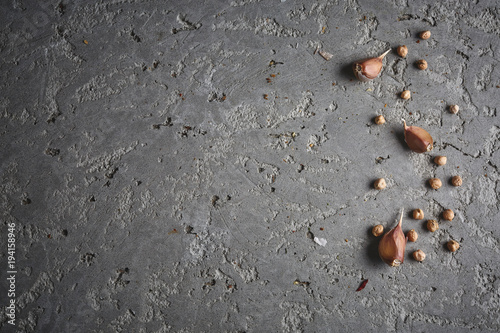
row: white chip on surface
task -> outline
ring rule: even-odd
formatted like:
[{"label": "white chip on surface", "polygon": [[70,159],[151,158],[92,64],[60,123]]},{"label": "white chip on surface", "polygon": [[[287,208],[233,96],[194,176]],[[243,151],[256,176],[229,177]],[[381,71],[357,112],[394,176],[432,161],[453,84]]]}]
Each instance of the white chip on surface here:
[{"label": "white chip on surface", "polygon": [[314,241],[318,244],[322,246],[325,246],[327,244],[327,240],[323,238],[314,237]]},{"label": "white chip on surface", "polygon": [[329,60],[334,56],[330,53],[325,51],[320,50],[319,53],[324,59],[328,61]]}]

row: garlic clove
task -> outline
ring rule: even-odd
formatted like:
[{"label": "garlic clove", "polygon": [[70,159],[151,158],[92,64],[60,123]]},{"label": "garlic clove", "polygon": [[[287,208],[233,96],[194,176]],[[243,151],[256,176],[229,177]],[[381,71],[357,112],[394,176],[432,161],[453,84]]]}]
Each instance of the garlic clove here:
[{"label": "garlic clove", "polygon": [[395,227],[384,235],[380,241],[378,251],[379,251],[379,255],[384,262],[391,266],[396,267],[403,263],[405,250],[407,239],[402,231],[402,227],[403,209],[401,215],[399,222],[396,227]]},{"label": "garlic clove", "polygon": [[386,54],[390,52],[390,49],[381,55],[377,57],[365,59],[360,61],[354,62],[353,66],[353,70],[355,75],[360,81],[365,82],[375,79],[380,73],[382,69],[383,63],[382,61]]},{"label": "garlic clove", "polygon": [[431,136],[427,131],[422,128],[415,126],[407,126],[405,121],[403,118],[404,126],[404,132],[405,140],[411,150],[418,153],[422,153],[430,151],[433,149],[433,140]]}]

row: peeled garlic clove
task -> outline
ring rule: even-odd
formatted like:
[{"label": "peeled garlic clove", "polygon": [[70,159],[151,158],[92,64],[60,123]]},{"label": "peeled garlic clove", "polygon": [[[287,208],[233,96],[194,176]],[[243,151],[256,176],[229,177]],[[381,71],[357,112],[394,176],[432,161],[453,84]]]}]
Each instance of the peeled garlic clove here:
[{"label": "peeled garlic clove", "polygon": [[405,140],[411,150],[418,153],[422,153],[430,151],[433,149],[433,140],[430,134],[425,130],[419,127],[415,126],[407,126],[405,121],[403,118],[404,126],[404,131]]},{"label": "peeled garlic clove", "polygon": [[403,263],[406,244],[407,240],[402,230],[402,225],[403,211],[402,209],[401,216],[399,222],[396,227],[391,230],[384,235],[380,241],[378,251],[379,251],[379,255],[383,261],[389,265],[394,267],[398,266]]},{"label": "peeled garlic clove", "polygon": [[353,65],[353,70],[355,75],[360,81],[365,82],[375,79],[380,73],[382,69],[383,63],[382,61],[386,54],[390,52],[390,49],[378,57],[370,58],[355,62]]}]

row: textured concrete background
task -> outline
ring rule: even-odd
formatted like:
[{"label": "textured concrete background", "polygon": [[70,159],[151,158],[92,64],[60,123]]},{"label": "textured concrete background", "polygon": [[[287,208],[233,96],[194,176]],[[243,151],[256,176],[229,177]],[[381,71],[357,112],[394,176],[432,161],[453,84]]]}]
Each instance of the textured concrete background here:
[{"label": "textured concrete background", "polygon": [[[497,1],[408,1],[402,0],[296,1],[286,0],[184,1],[39,1],[2,1],[0,41],[1,68],[0,111],[1,168],[1,331],[34,332],[341,332],[368,331],[439,332],[500,331],[499,209],[500,175],[499,69],[500,13]],[[401,208],[406,209],[403,230],[415,229],[421,234],[417,242],[408,244],[405,264],[395,269],[378,259],[376,238],[369,232],[376,223],[391,229]],[[7,224],[16,224],[16,327],[7,323]],[[389,50],[381,76],[368,84],[356,81],[350,68],[353,61]],[[401,119],[430,131],[436,143],[433,152],[413,154],[404,143]],[[441,228],[433,234],[425,230],[424,222],[411,219],[411,209],[423,208],[426,218],[438,219]],[[426,183],[431,176],[443,179],[443,187],[435,192]],[[384,176],[389,184],[384,191],[373,190],[372,182]],[[451,223],[439,218],[444,208],[454,209],[456,216]],[[448,163],[440,168],[431,162],[435,155],[447,155]],[[420,248],[428,258],[419,264],[409,254]],[[422,57],[430,63],[427,71],[419,71],[413,63]],[[410,48],[405,60],[393,51],[402,43]],[[444,245],[453,238],[462,246],[453,254]],[[456,189],[449,182],[452,176],[461,175],[465,183]],[[377,114],[384,114],[388,123],[378,127],[372,120]],[[307,236],[308,231],[328,242],[323,248]],[[412,90],[413,97],[406,102],[397,96],[404,89]],[[430,29],[432,38],[419,42],[418,32]],[[327,62],[315,50],[328,51],[335,56]],[[461,111],[454,116],[446,108],[457,103]],[[355,292],[364,279],[370,280],[363,291]]]}]

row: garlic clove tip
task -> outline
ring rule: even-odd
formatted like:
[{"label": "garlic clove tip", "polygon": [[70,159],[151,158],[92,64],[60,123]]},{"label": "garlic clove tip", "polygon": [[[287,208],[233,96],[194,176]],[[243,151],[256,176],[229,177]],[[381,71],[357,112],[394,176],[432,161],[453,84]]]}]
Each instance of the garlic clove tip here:
[{"label": "garlic clove tip", "polygon": [[386,51],[378,57],[378,58],[382,60],[391,50],[392,49],[389,49]]}]

